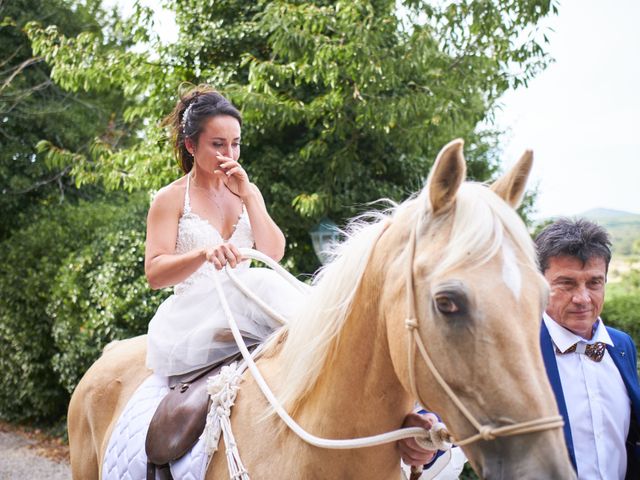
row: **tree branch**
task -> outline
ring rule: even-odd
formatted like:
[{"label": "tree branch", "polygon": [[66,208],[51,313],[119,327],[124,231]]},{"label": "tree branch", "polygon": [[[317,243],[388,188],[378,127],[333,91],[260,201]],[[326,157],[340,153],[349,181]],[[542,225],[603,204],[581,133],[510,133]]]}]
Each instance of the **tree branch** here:
[{"label": "tree branch", "polygon": [[26,68],[33,64],[41,62],[43,59],[40,57],[33,57],[24,61],[14,69],[13,73],[5,80],[0,88],[0,92],[7,88],[14,78],[22,72]]},{"label": "tree branch", "polygon": [[49,178],[45,179],[39,181],[27,188],[22,190],[16,191],[10,191],[5,193],[12,195],[21,195],[33,191],[42,186],[53,182],[57,182],[61,189],[62,187],[61,179],[68,173],[72,166],[68,165],[64,169],[57,173],[53,176]]}]

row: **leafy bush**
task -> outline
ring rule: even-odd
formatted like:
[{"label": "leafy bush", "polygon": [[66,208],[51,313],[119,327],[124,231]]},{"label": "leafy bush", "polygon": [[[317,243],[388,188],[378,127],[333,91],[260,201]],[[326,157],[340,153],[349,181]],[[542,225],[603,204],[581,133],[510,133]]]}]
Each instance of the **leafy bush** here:
[{"label": "leafy bush", "polygon": [[477,475],[473,470],[469,462],[465,463],[464,468],[459,478],[461,480],[478,480],[479,477]]},{"label": "leafy bush", "polygon": [[58,419],[66,410],[68,395],[61,387],[51,365],[51,359],[56,352],[51,336],[52,322],[46,311],[58,272],[71,252],[91,241],[97,229],[111,223],[119,214],[120,207],[99,200],[92,203],[68,204],[55,209],[56,204],[47,206],[25,227],[15,231],[0,243],[0,293],[0,376],[2,387],[0,391],[0,417],[7,420],[46,419]]},{"label": "leafy bush", "polygon": [[619,329],[629,334],[633,339],[637,347],[640,346],[640,294],[636,293],[629,293],[606,298],[604,306],[602,316],[606,325]]},{"label": "leafy bush", "polygon": [[53,320],[53,337],[58,351],[53,358],[53,367],[64,387],[71,393],[88,367],[98,358],[106,344],[113,340],[127,338],[146,332],[148,323],[162,300],[167,296],[167,292],[153,292],[149,289],[144,273],[144,208],[138,207],[133,209],[126,217],[120,220],[115,228],[111,227],[104,236],[99,236],[89,245],[67,257],[64,268],[59,271],[47,311]]}]

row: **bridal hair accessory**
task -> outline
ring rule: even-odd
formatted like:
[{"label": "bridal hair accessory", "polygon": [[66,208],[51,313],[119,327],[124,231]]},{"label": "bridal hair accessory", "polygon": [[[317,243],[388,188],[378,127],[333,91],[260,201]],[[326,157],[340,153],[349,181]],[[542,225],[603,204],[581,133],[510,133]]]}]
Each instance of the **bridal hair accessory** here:
[{"label": "bridal hair accessory", "polygon": [[187,107],[184,112],[182,118],[182,126],[183,134],[187,135],[186,134],[186,129],[188,118],[191,112],[193,106],[195,102],[192,101]]}]

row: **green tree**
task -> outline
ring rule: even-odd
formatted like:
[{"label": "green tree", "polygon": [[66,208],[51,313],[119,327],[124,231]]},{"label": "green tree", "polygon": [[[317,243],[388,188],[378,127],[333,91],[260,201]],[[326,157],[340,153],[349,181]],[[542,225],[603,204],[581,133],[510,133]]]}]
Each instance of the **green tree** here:
[{"label": "green tree", "polygon": [[602,317],[607,325],[621,330],[629,334],[633,338],[637,349],[640,344],[640,322],[638,321],[640,317],[640,289],[632,293],[621,293],[614,296],[608,296],[603,308]]},{"label": "green tree", "polygon": [[525,83],[548,63],[538,23],[557,8],[552,0],[523,0],[463,1],[442,5],[436,2],[406,1],[400,11],[395,0],[378,0],[297,2],[280,0],[272,2],[187,0],[167,2],[176,12],[180,35],[176,44],[165,46],[151,33],[148,13],[138,5],[133,21],[119,23],[120,30],[132,32],[148,49],[105,48],[101,35],[88,32],[74,38],[31,24],[28,30],[34,49],[53,66],[53,79],[68,90],[121,88],[131,101],[124,118],[146,122],[137,142],[126,148],[116,148],[97,141],[90,155],[77,156],[75,152],[57,148],[53,143],[41,145],[61,165],[72,165],[72,173],[79,183],[101,181],[110,188],[154,189],[179,175],[158,122],[176,100],[175,88],[181,81],[206,82],[219,87],[242,108],[245,118],[243,160],[253,180],[260,186],[272,213],[287,235],[289,266],[299,271],[312,271],[318,263],[310,249],[307,231],[325,214],[340,223],[379,197],[401,200],[420,187],[439,148],[455,136],[466,138],[470,177],[481,180],[492,178],[500,162],[495,158],[496,132],[479,130],[478,125],[490,121],[498,98],[508,87]]},{"label": "green tree", "polygon": [[56,350],[52,360],[52,366],[62,384],[70,394],[82,376],[109,342],[146,333],[148,324],[160,303],[167,296],[168,291],[150,291],[144,272],[145,215],[148,204],[146,196],[136,195],[127,202],[126,208],[119,208],[120,216],[96,235],[92,241],[68,256],[53,282],[46,314],[52,324],[52,332]]},{"label": "green tree", "polygon": [[74,161],[88,153],[98,140],[115,148],[127,148],[127,134],[121,127],[122,108],[127,99],[115,88],[99,93],[90,89],[74,92],[63,89],[51,79],[52,66],[34,52],[24,26],[36,19],[46,29],[55,24],[58,31],[70,36],[77,36],[84,32],[93,35],[109,32],[104,48],[112,48],[116,42],[121,48],[131,44],[114,28],[119,21],[118,15],[104,12],[98,0],[14,0],[0,3],[0,261],[2,273],[0,277],[0,376],[3,387],[0,393],[0,418],[54,420],[65,414],[68,395],[61,386],[50,362],[56,350],[51,340],[52,324],[46,310],[57,273],[67,256],[91,241],[100,227],[112,225],[117,207],[102,199],[101,185],[93,185],[79,190],[71,173],[73,162],[56,163],[56,156],[40,154],[37,144],[44,139],[64,151],[75,151]]},{"label": "green tree", "polygon": [[96,188],[79,192],[74,185],[74,180],[69,174],[71,164],[46,162],[35,146],[40,140],[48,140],[60,148],[86,154],[93,140],[97,137],[116,146],[121,145],[122,132],[117,129],[123,99],[116,89],[99,95],[92,91],[73,93],[64,90],[51,79],[51,66],[31,50],[31,44],[24,31],[24,27],[29,21],[38,20],[45,26],[55,24],[64,35],[75,36],[84,31],[96,35],[101,29],[116,21],[117,17],[110,18],[101,10],[97,1],[82,3],[60,0],[14,0],[0,3],[0,93],[0,239],[7,238],[12,230],[29,219],[39,207],[49,208],[66,198],[89,197]]},{"label": "green tree", "polygon": [[0,418],[7,420],[55,420],[66,413],[68,394],[61,386],[58,377],[52,369],[51,360],[57,351],[52,339],[52,320],[46,311],[59,270],[66,268],[65,260],[73,252],[92,241],[103,227],[108,227],[120,217],[126,207],[118,207],[106,202],[82,202],[78,205],[67,203],[57,209],[43,210],[25,226],[14,230],[11,236],[0,242],[0,263],[2,270],[0,277],[0,382]]}]

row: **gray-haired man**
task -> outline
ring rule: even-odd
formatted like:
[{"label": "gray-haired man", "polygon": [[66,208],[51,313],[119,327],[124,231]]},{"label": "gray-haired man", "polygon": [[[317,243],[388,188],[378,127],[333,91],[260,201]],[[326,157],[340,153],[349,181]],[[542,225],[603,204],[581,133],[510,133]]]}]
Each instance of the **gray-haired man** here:
[{"label": "gray-haired man", "polygon": [[541,347],[545,365],[561,414],[565,420],[564,434],[571,459],[580,479],[640,479],[640,449],[638,442],[640,435],[640,387],[637,374],[636,349],[632,339],[624,332],[605,326],[600,316],[604,302],[606,277],[611,256],[609,235],[603,228],[586,220],[560,219],[543,230],[535,240],[541,270],[550,286],[549,301],[544,314],[541,330]]}]

